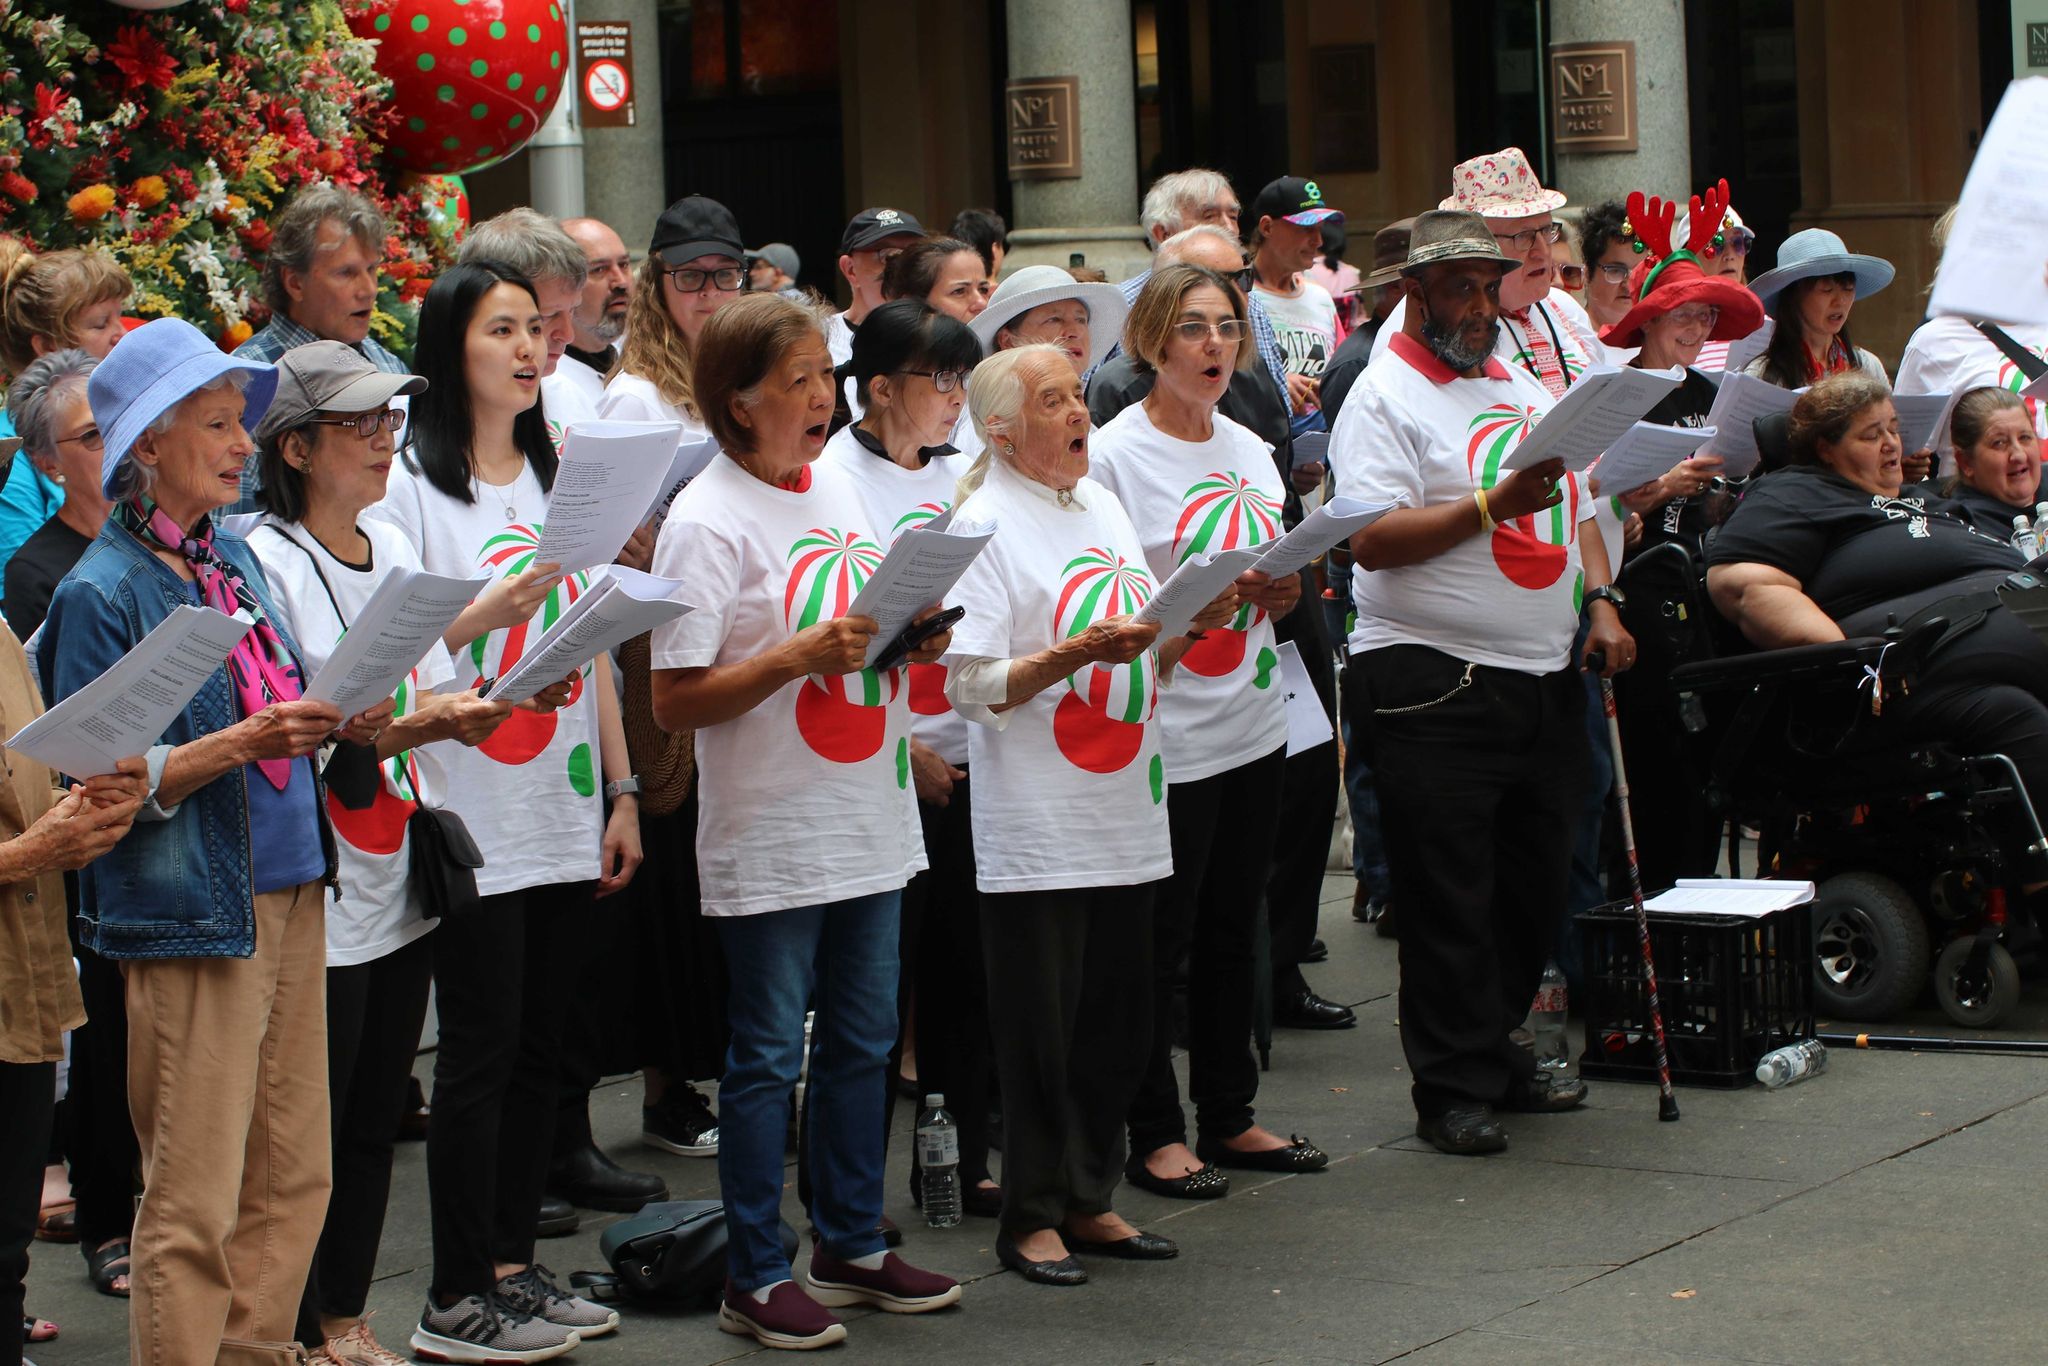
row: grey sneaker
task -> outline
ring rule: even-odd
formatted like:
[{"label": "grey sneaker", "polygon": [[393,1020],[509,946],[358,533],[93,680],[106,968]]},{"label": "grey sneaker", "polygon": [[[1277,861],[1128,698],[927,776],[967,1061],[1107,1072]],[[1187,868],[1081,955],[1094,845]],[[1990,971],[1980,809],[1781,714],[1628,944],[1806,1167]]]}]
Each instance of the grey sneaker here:
[{"label": "grey sneaker", "polygon": [[503,1308],[534,1317],[557,1327],[572,1330],[583,1339],[609,1334],[619,1326],[620,1318],[616,1311],[572,1294],[560,1287],[546,1266],[536,1263],[525,1270],[503,1278],[496,1285],[494,1295]]},{"label": "grey sneaker", "polygon": [[430,1297],[409,1342],[415,1356],[425,1361],[447,1363],[537,1362],[561,1356],[573,1350],[581,1340],[577,1332],[508,1309],[496,1296],[465,1296],[445,1308],[437,1306]]}]

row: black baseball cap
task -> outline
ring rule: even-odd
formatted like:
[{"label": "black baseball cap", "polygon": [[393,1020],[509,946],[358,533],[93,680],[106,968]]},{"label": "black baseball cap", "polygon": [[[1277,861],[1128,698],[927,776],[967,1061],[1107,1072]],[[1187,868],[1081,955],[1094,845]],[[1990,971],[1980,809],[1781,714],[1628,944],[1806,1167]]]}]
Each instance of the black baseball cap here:
[{"label": "black baseball cap", "polygon": [[748,255],[734,216],[722,203],[700,195],[691,195],[677,201],[664,210],[657,219],[649,250],[671,266],[707,255],[726,255],[743,262]]},{"label": "black baseball cap", "polygon": [[1301,226],[1313,226],[1331,219],[1341,221],[1344,215],[1324,202],[1319,186],[1312,180],[1290,176],[1276,179],[1266,185],[1257,195],[1252,208],[1252,218],[1276,217]]},{"label": "black baseball cap", "polygon": [[843,254],[865,249],[889,237],[903,235],[925,236],[926,231],[914,216],[905,211],[884,207],[863,209],[851,219],[842,236],[840,249]]}]

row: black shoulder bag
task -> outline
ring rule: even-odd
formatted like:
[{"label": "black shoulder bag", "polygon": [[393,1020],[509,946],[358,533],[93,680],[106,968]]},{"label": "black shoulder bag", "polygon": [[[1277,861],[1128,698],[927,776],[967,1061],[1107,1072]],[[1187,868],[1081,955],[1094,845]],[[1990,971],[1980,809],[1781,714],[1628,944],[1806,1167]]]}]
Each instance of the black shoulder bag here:
[{"label": "black shoulder bag", "polygon": [[[423,918],[433,919],[466,914],[481,903],[474,872],[486,862],[477,844],[457,812],[429,807],[418,798],[418,782],[415,774],[415,808],[407,821],[410,881],[419,894]],[[328,763],[329,783],[346,806],[361,810],[375,798],[375,786],[364,789],[363,772],[366,767],[369,784],[382,783],[373,749],[343,743]],[[307,556],[345,633],[349,626],[321,566],[310,548],[272,522],[269,528]]]}]

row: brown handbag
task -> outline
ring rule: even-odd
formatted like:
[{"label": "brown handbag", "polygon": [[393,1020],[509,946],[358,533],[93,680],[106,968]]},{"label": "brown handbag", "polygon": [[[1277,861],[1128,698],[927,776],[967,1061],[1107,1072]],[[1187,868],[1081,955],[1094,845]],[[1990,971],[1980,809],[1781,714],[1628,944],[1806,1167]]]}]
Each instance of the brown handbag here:
[{"label": "brown handbag", "polygon": [[651,680],[651,634],[638,635],[619,645],[618,656],[623,678],[622,726],[632,768],[640,783],[639,808],[643,815],[665,815],[676,811],[688,795],[694,775],[693,732],[671,733],[663,730],[654,719]]}]

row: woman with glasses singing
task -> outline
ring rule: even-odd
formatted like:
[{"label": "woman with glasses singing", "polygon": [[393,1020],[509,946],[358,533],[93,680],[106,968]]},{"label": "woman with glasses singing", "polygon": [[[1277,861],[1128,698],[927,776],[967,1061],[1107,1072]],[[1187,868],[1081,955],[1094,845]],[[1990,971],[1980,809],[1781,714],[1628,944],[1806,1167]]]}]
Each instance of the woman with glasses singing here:
[{"label": "woman with glasses singing", "polygon": [[1581,254],[1585,268],[1582,297],[1585,310],[1595,324],[1603,329],[1612,327],[1636,303],[1628,281],[1642,255],[1620,200],[1608,200],[1587,209],[1581,220]]},{"label": "woman with glasses singing", "polygon": [[[988,1126],[991,1070],[968,777],[968,724],[945,700],[946,666],[914,663],[908,669],[911,727],[909,763],[929,866],[903,890],[900,1006],[915,998],[914,1038],[908,1040],[922,1091],[943,1094],[959,1125],[959,1172],[965,1212],[993,1218],[1001,1208],[1001,1190],[989,1176]],[[819,467],[845,470],[864,501],[872,527],[889,540],[950,512],[957,480],[970,461],[950,443],[965,405],[967,376],[981,359],[981,344],[961,320],[909,296],[875,308],[855,334],[848,370],[864,409],[860,421],[835,432],[819,458]],[[911,1199],[922,1203],[921,1177],[913,1147]]]},{"label": "woman with glasses singing", "polygon": [[[1130,1151],[1126,1180],[1172,1198],[1210,1199],[1230,1189],[1221,1167],[1288,1173],[1322,1169],[1328,1157],[1307,1140],[1282,1138],[1254,1122],[1258,1072],[1251,1051],[1258,905],[1273,852],[1285,773],[1287,732],[1273,622],[1293,609],[1301,592],[1300,574],[1276,580],[1252,570],[1237,580],[1239,604],[1226,623],[1198,634],[1158,702],[1173,868],[1155,903],[1152,938],[1153,1031],[1145,1072],[1129,1111]],[[1149,394],[1104,425],[1094,438],[1093,476],[1121,500],[1137,530],[1152,577],[1162,584],[1188,558],[1255,545],[1279,536],[1284,488],[1263,441],[1216,410],[1234,371],[1257,365],[1244,296],[1228,279],[1201,266],[1173,265],[1155,271],[1133,304],[1123,337],[1125,352],[1157,377]],[[1196,1109],[1196,1146],[1191,1151],[1170,1055],[1174,978],[1187,960],[1189,1093]]]}]

